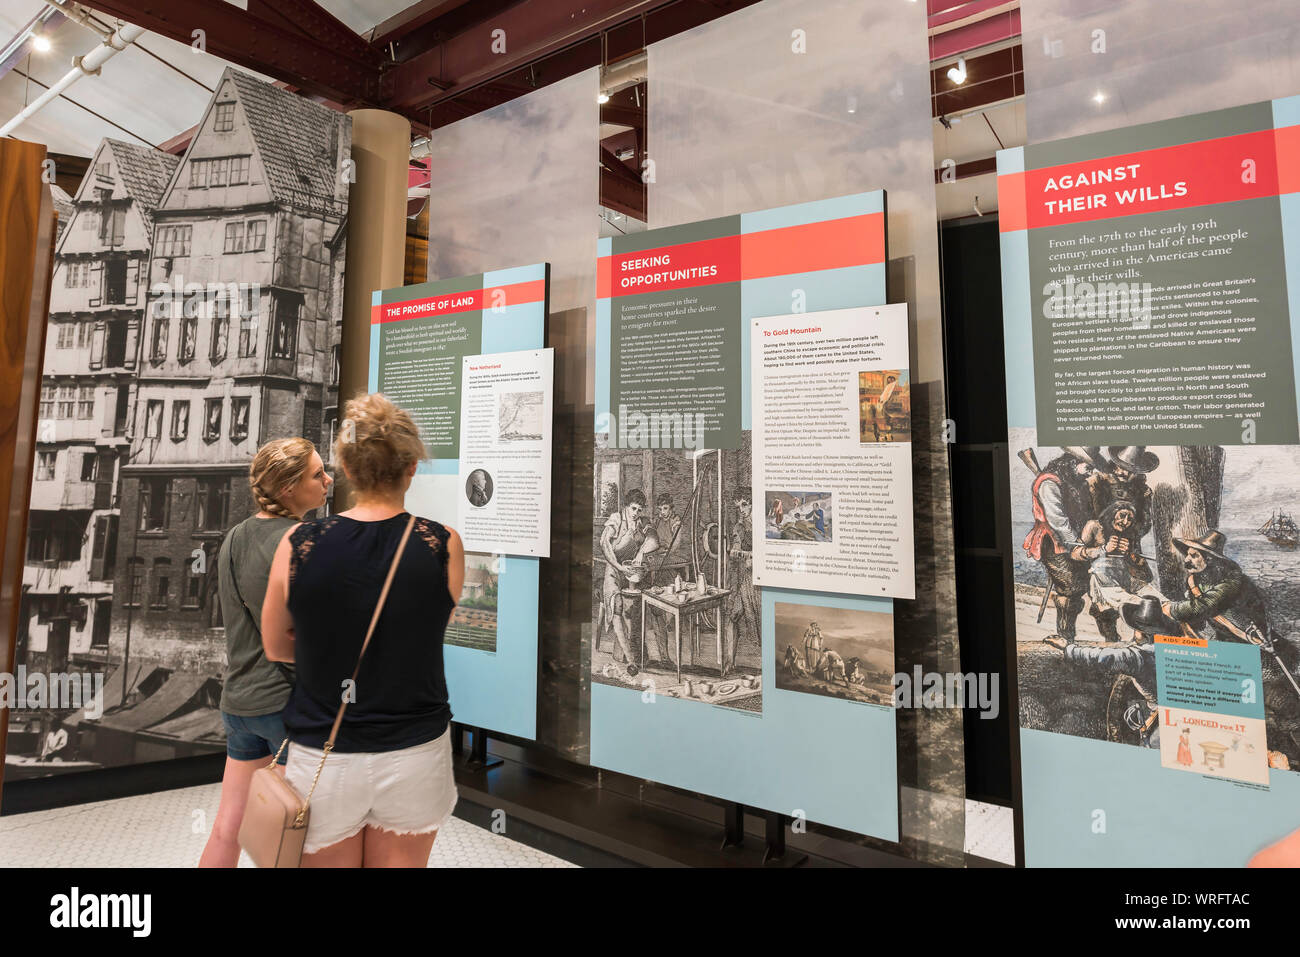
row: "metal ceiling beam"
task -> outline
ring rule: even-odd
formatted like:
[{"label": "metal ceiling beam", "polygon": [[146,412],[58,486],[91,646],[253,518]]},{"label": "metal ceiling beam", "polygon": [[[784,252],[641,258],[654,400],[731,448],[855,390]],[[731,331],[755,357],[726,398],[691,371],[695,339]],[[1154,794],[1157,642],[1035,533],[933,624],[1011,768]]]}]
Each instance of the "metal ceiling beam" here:
[{"label": "metal ceiling beam", "polygon": [[372,43],[376,46],[382,48],[441,17],[464,6],[470,0],[420,0],[379,24],[372,31],[373,36]]},{"label": "metal ceiling beam", "polygon": [[[395,67],[386,78],[385,105],[394,110],[420,112],[518,70],[527,64],[595,37],[603,31],[674,3],[670,0],[525,0],[487,21],[445,40],[439,45]],[[493,34],[497,29],[505,32],[506,53],[492,52]],[[429,83],[430,76],[452,85],[441,91],[432,88]]]},{"label": "metal ceiling beam", "polygon": [[[85,5],[187,45],[194,43],[194,30],[204,30],[206,51],[223,59],[342,102],[373,104],[377,101],[383,55],[352,35],[366,50],[348,42],[346,50],[337,49],[324,37],[314,36],[273,23],[221,0],[118,0],[85,0]],[[317,6],[307,0],[286,0],[307,16],[307,8]],[[320,9],[320,17],[330,16]]]}]

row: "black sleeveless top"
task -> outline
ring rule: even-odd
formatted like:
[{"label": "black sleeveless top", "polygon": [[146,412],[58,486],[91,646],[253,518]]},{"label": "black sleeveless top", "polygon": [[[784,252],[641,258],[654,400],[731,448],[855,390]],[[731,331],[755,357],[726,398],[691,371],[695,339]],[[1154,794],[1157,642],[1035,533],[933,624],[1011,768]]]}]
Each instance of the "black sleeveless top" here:
[{"label": "black sleeveless top", "polygon": [[[296,684],[283,715],[290,740],[301,745],[322,749],[337,713],[346,679],[350,679],[385,578],[410,515],[405,512],[385,520],[366,522],[335,515],[304,523],[291,534],[288,607],[294,624]],[[442,736],[451,717],[443,663],[443,635],[455,603],[449,591],[446,565],[448,530],[432,520],[417,518],[359,673],[333,749],[340,752],[384,752],[416,746]]]}]

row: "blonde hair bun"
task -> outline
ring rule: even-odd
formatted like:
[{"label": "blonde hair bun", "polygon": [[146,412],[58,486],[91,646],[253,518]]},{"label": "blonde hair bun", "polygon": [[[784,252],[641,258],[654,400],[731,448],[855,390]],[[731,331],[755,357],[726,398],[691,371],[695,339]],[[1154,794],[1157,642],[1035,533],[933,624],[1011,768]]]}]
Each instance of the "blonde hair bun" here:
[{"label": "blonde hair bun", "polygon": [[380,392],[358,395],[347,401],[343,411],[343,420],[334,444],[335,459],[343,465],[354,488],[363,492],[389,488],[399,485],[403,476],[413,465],[426,457],[426,452],[413,419],[409,414]]}]

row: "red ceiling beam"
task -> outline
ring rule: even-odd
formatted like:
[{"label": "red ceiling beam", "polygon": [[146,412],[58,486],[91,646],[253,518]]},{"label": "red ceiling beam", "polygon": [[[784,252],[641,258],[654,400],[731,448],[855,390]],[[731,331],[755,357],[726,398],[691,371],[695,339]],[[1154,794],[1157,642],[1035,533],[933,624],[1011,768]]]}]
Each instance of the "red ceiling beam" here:
[{"label": "red ceiling beam", "polygon": [[[485,83],[514,72],[529,63],[576,45],[616,26],[670,4],[673,0],[526,0],[395,67],[385,79],[392,84],[385,99],[388,108],[421,112]],[[504,30],[505,52],[493,52],[493,31]],[[431,76],[451,85],[446,90],[435,90],[428,81]]]},{"label": "red ceiling beam", "polygon": [[[268,75],[314,93],[347,103],[374,104],[378,99],[383,56],[352,35],[364,50],[350,42],[337,49],[325,36],[311,34],[260,18],[254,11],[247,12],[221,0],[85,0],[85,5],[187,45],[195,43],[194,30],[204,30],[205,51],[231,62]],[[325,18],[334,19],[307,0],[283,0],[318,27],[332,35]]]},{"label": "red ceiling beam", "polygon": [[374,45],[381,48],[401,39],[416,30],[466,5],[470,0],[420,0],[379,24],[372,31]]}]

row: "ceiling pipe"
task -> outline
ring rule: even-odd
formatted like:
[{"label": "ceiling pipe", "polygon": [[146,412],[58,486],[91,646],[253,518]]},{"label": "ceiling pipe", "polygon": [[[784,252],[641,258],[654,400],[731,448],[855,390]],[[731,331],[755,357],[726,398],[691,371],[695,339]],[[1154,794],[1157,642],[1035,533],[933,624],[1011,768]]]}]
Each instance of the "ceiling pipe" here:
[{"label": "ceiling pipe", "polygon": [[145,33],[144,29],[133,24],[123,24],[102,44],[83,56],[74,58],[72,69],[30,104],[12,118],[0,128],[0,136],[6,136],[84,76],[98,75],[103,64],[111,59]]}]

